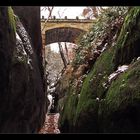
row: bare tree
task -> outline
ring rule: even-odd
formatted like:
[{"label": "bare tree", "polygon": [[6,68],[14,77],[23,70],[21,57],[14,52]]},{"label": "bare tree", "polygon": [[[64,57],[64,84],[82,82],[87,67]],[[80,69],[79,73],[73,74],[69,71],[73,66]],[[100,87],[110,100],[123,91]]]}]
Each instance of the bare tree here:
[{"label": "bare tree", "polygon": [[68,53],[67,42],[65,42],[65,48],[67,59],[68,62],[66,63],[69,64],[70,62],[70,61]]},{"label": "bare tree", "polygon": [[[45,10],[46,11],[47,9],[48,13],[48,16],[46,20],[45,19],[45,23],[41,31],[41,32],[45,29],[47,21],[52,18],[52,14],[54,7],[53,5],[52,7],[46,6],[48,7],[44,7],[40,10],[42,11]],[[43,51],[44,59],[44,69],[46,72],[46,64],[47,66],[46,62],[45,53],[45,47],[44,49],[44,53]]]},{"label": "bare tree", "polygon": [[62,18],[63,15],[66,9],[66,7],[62,12],[58,11],[58,14],[59,18]]},{"label": "bare tree", "polygon": [[[48,15],[47,20],[46,18],[45,23],[42,29],[42,31],[45,29],[47,21],[50,19],[52,19],[52,13],[54,9],[54,6],[50,7],[49,6],[47,7],[43,7],[42,10],[47,10],[49,12]],[[67,60],[66,60],[62,46],[62,45],[59,41],[58,46],[59,46],[59,50],[64,66],[65,69],[67,66]],[[65,8],[62,12],[58,11],[58,15],[60,19],[63,15],[65,10],[66,10]],[[65,47],[67,58],[68,56],[68,52],[67,45],[65,42]],[[45,53],[44,51],[44,55],[45,57]],[[68,58],[68,62],[69,64],[69,60]]]},{"label": "bare tree", "polygon": [[[67,65],[69,62],[68,54],[67,43],[65,41],[65,49],[67,57],[67,60],[66,60],[62,46],[61,42],[58,42],[59,50],[61,56],[64,66],[65,69],[67,66]],[[58,11],[59,18],[61,19],[64,13],[65,9],[66,10],[65,8],[62,12]],[[68,63],[67,62],[68,59]]]},{"label": "bare tree", "polygon": [[82,15],[83,16],[87,18],[97,18],[101,12],[102,14],[102,12],[106,10],[102,7],[100,6],[90,6],[88,7],[87,7],[83,10]]},{"label": "bare tree", "polygon": [[46,26],[47,21],[50,19],[52,19],[52,14],[54,7],[55,6],[49,7],[50,6],[42,8],[42,10],[47,10],[49,12],[48,15],[47,20],[46,18],[45,23],[42,29],[42,32]]},{"label": "bare tree", "polygon": [[59,50],[61,56],[64,66],[65,69],[67,66],[67,62],[65,57],[64,54],[61,42],[58,42]]}]

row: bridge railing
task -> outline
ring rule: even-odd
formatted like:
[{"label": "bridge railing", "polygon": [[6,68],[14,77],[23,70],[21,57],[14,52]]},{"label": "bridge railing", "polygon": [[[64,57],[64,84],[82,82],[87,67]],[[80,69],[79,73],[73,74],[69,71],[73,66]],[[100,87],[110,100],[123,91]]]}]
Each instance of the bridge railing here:
[{"label": "bridge railing", "polygon": [[83,18],[80,19],[77,15],[75,18],[76,19],[70,19],[66,16],[63,18],[56,18],[56,16],[52,16],[54,17],[52,19],[48,19],[43,16],[42,15],[41,20],[46,20],[50,21],[57,20],[94,20],[89,18],[85,18],[81,19]]}]

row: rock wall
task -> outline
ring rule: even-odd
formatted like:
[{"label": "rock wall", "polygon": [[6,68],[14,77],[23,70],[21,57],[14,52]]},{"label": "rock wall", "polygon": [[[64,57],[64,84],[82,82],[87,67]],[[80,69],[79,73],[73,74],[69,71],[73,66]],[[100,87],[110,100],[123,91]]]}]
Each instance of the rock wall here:
[{"label": "rock wall", "polygon": [[14,10],[15,14],[19,16],[19,18],[23,24],[25,28],[29,34],[29,35],[31,38],[31,42],[36,53],[38,58],[37,60],[39,65],[42,77],[43,79],[43,70],[42,65],[41,63],[43,58],[42,57],[42,46],[41,31],[40,14],[40,6],[12,6],[13,10]]},{"label": "rock wall", "polygon": [[[30,42],[30,37],[32,42],[32,37],[28,32],[24,31],[27,37],[26,40],[22,40],[21,37],[17,37],[17,23],[14,16],[12,8],[4,6],[0,8],[0,27],[1,25],[0,34],[0,66],[1,64],[0,71],[0,101],[1,99],[0,106],[0,133],[37,133],[42,126],[45,120],[46,106],[45,94],[43,89],[43,85],[40,68],[38,64],[38,56],[34,50],[34,48]],[[30,53],[28,49],[29,47],[32,53]],[[36,29],[40,29],[37,26]],[[24,9],[25,13],[27,11]]]},{"label": "rock wall", "polygon": [[[139,71],[140,65],[140,61],[138,56],[140,56],[139,45],[140,37],[139,33],[140,11],[140,7],[133,7],[127,14],[121,27],[121,30],[117,30],[117,32],[109,39],[102,46],[103,48],[107,42],[106,48],[96,60],[95,63],[92,63],[92,67],[88,73],[83,73],[80,75],[86,75],[86,77],[81,85],[81,89],[78,91],[74,80],[71,80],[71,83],[65,88],[67,89],[65,93],[66,97],[65,101],[61,104],[62,108],[60,116],[59,126],[62,133],[74,132],[75,133],[140,133],[140,113],[139,108],[140,104],[139,91],[140,76]],[[124,72],[123,72],[107,86],[106,86],[109,76],[121,65],[128,65],[128,69]],[[79,61],[83,66],[84,61]],[[83,43],[83,48],[87,46]],[[73,71],[71,75],[73,76],[75,71]],[[64,83],[62,78],[61,85]],[[110,25],[110,29],[114,30]],[[84,39],[88,42],[85,37],[83,40],[84,43]],[[74,66],[79,68],[79,65]],[[117,38],[114,41],[113,38]],[[82,55],[86,57],[86,54]],[[93,37],[95,36],[93,32]],[[89,41],[91,38],[89,36]],[[78,56],[78,60],[80,60]]]},{"label": "rock wall", "polygon": [[[1,25],[0,32],[0,125],[1,123],[0,127],[1,133],[5,122],[7,121],[7,111],[8,107],[7,104],[9,101],[8,97],[10,93],[9,92],[9,88],[8,90],[9,84],[9,80],[10,70],[12,66],[12,59],[13,51],[15,47],[16,42],[15,35],[12,24],[10,24],[10,19],[8,11],[8,7],[5,7],[1,6],[0,9],[0,27]],[[8,114],[9,116],[10,114],[10,113]]]}]

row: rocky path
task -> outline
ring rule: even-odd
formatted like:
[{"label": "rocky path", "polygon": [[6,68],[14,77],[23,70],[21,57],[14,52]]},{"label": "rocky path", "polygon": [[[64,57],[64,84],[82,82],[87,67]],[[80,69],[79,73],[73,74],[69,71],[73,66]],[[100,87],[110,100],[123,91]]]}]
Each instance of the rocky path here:
[{"label": "rocky path", "polygon": [[46,116],[45,123],[43,127],[39,132],[39,134],[50,134],[48,133],[53,134],[59,134],[60,132],[58,128],[58,125],[59,113],[49,113],[51,114],[46,114]]}]

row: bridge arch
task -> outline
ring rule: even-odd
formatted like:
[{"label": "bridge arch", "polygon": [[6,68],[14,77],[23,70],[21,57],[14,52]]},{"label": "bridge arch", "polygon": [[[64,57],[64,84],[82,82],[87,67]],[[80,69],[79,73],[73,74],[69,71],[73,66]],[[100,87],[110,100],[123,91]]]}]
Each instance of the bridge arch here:
[{"label": "bridge arch", "polygon": [[[89,27],[93,26],[94,21],[89,19],[78,19],[80,18],[72,19],[50,19],[48,20],[43,18],[42,17],[41,22],[42,38],[43,48],[50,43],[53,43],[52,38],[51,41],[48,40],[46,36],[47,33],[47,35],[50,34],[54,34],[49,32],[54,31],[57,32],[55,31],[59,29],[63,29],[64,27],[67,31],[68,33],[68,28],[72,30],[78,30],[76,31],[75,31],[77,35],[75,35],[76,38],[79,34],[80,36],[80,32],[83,33],[81,32],[86,32],[91,28]],[[70,39],[71,44],[72,43],[75,43],[74,39],[72,39],[72,36],[68,41],[68,43]],[[55,41],[59,41],[60,40],[64,41],[66,40],[66,36],[65,39],[59,38],[61,39],[55,39]],[[63,30],[59,31],[61,32]],[[73,35],[73,33],[70,34]],[[52,37],[54,37],[53,35]]]},{"label": "bridge arch", "polygon": [[56,28],[50,29],[45,31],[45,45],[52,44],[50,43],[63,42],[67,42],[74,43],[75,45],[75,41],[77,37],[81,34],[87,32],[83,30],[78,28],[68,27],[58,27],[60,28]]}]

